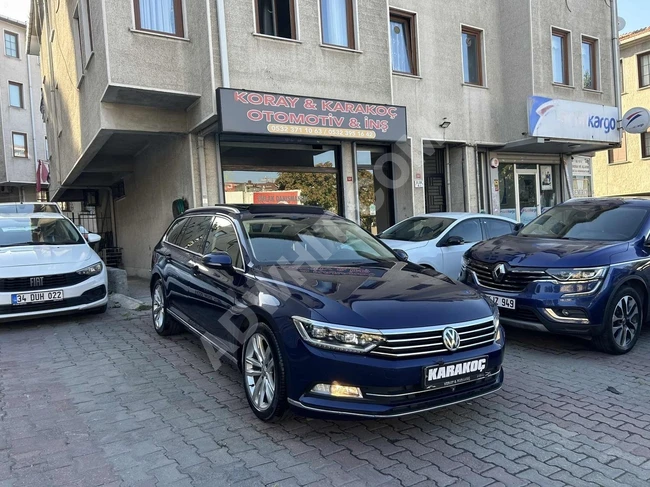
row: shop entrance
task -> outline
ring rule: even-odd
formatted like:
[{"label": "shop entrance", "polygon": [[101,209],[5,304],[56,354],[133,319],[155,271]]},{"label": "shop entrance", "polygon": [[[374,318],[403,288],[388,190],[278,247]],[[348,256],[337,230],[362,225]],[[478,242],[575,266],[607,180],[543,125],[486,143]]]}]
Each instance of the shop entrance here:
[{"label": "shop entrance", "polygon": [[500,214],[526,224],[557,203],[560,186],[560,165],[516,164],[501,164],[499,168],[499,188]]},{"label": "shop entrance", "polygon": [[369,232],[375,235],[387,229],[395,223],[393,192],[393,164],[387,147],[377,146],[358,146],[356,152],[357,177],[359,200],[359,213],[361,226]]}]

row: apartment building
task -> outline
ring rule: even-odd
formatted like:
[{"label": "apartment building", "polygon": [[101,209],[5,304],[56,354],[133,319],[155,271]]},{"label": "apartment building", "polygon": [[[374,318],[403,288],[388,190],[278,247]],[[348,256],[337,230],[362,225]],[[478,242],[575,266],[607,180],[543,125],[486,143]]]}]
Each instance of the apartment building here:
[{"label": "apartment building", "polygon": [[[0,202],[27,201],[46,199],[45,192],[47,185],[47,162],[48,158],[45,135],[45,127],[39,109],[41,96],[40,63],[38,56],[28,55],[25,49],[26,43],[26,23],[0,16],[0,28],[2,32],[2,43],[3,54],[0,58],[0,137],[2,148],[0,155]],[[41,183],[41,193],[37,195],[36,182],[40,162]]]},{"label": "apartment building", "polygon": [[[650,132],[635,134],[623,132],[621,148],[597,154],[593,162],[593,173],[594,193],[599,196],[627,196],[650,195],[650,180],[648,168],[650,161]],[[620,46],[622,90],[622,108],[624,113],[635,107],[642,107],[650,109],[650,27],[622,35],[620,36]]]},{"label": "apartment building", "polygon": [[[402,218],[427,211],[486,211],[526,221],[571,195],[573,156],[616,147],[620,142],[615,92],[612,11],[608,2],[525,1],[444,0],[239,0],[33,0],[27,48],[41,57],[45,114],[52,150],[51,197],[62,202],[93,199],[113,217],[115,244],[124,249],[124,265],[131,274],[147,275],[152,249],[178,209],[217,203],[266,202],[318,204],[360,223],[376,233]],[[468,240],[477,229],[467,228]]]}]

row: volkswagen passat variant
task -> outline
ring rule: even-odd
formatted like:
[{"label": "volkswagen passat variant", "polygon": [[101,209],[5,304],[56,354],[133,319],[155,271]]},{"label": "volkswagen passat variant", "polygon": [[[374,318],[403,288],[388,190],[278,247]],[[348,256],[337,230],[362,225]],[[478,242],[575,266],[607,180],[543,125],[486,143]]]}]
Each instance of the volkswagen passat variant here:
[{"label": "volkswagen passat variant", "polygon": [[[48,212],[28,214],[0,214],[0,321],[23,319],[55,314],[63,314],[89,310],[103,313],[107,306],[107,276],[104,264],[80,234],[74,224],[61,214]],[[99,235],[89,234],[90,243],[99,241]]]},{"label": "volkswagen passat variant", "polygon": [[490,296],[500,306],[502,322],[524,328],[592,337],[598,346],[608,353],[622,354],[632,349],[638,339],[640,330],[648,315],[650,279],[650,199],[605,199],[595,198],[570,201],[552,208],[526,226],[516,236],[506,236],[479,244],[468,251],[465,256],[461,280]]},{"label": "volkswagen passat variant", "polygon": [[151,284],[154,328],[161,336],[175,333],[186,327],[240,368],[243,387],[252,410],[262,421],[276,418],[289,406],[310,414],[338,414],[363,417],[392,417],[425,411],[485,395],[502,387],[504,339],[496,308],[477,292],[434,271],[406,262],[404,253],[395,253],[354,223],[318,208],[285,205],[259,206],[253,205],[204,208],[187,211],[173,222],[153,252]]}]

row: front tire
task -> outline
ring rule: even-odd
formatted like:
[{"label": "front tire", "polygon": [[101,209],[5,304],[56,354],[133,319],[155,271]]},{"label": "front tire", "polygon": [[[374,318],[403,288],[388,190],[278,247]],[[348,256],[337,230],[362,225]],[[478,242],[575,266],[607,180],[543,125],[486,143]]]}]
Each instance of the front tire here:
[{"label": "front tire", "polygon": [[244,344],[242,351],[242,373],[243,383],[249,405],[255,415],[263,421],[269,421],[276,420],[282,417],[287,408],[286,391],[286,373],[283,356],[275,335],[265,323],[258,323],[252,329],[254,330]]},{"label": "front tire", "polygon": [[632,350],[638,339],[644,319],[644,303],[638,292],[632,287],[625,286],[617,291],[612,298],[605,314],[605,324],[603,334],[594,339],[599,348],[608,353],[616,355],[624,354]]},{"label": "front tire", "polygon": [[164,288],[161,280],[156,280],[152,293],[152,317],[155,331],[162,336],[168,336],[180,333],[182,330],[182,325],[171,318],[167,311],[167,303]]}]

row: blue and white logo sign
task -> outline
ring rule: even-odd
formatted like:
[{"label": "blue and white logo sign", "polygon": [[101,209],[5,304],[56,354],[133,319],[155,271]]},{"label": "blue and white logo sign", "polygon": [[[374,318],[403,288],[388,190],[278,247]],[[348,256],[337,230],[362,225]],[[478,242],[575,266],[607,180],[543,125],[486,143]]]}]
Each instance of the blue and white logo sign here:
[{"label": "blue and white logo sign", "polygon": [[532,136],[537,137],[619,143],[620,139],[617,123],[618,111],[615,107],[534,96],[528,98],[529,118],[529,132]]},{"label": "blue and white logo sign", "polygon": [[636,107],[627,111],[623,117],[622,127],[625,131],[631,133],[645,133],[650,127],[650,112],[648,109],[641,107]]}]

